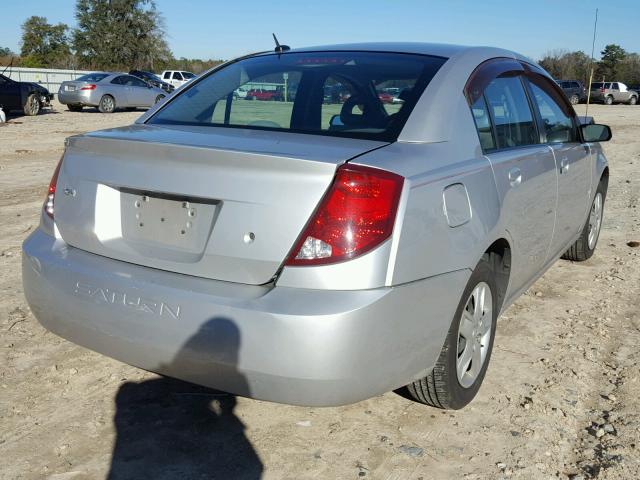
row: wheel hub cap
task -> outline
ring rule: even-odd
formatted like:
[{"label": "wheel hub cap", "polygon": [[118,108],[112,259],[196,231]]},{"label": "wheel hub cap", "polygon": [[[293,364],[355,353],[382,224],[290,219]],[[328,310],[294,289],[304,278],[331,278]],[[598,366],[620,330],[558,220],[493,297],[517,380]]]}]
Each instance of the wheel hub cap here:
[{"label": "wheel hub cap", "polygon": [[487,283],[481,281],[473,290],[468,299],[459,322],[457,345],[457,352],[456,368],[458,381],[462,387],[467,388],[471,387],[477,378],[486,360],[490,342],[493,319],[492,310],[493,306],[491,289]]},{"label": "wheel hub cap", "polygon": [[592,250],[594,249],[598,238],[602,220],[602,215],[603,199],[602,195],[599,191],[595,197],[592,206],[589,217],[589,222],[588,245],[589,249]]}]

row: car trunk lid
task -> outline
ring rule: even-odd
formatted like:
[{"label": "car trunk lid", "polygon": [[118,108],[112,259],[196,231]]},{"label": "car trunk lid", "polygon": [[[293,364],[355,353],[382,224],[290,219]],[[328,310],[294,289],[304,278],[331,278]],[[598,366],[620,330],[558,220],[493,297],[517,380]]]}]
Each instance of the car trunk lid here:
[{"label": "car trunk lid", "polygon": [[337,166],[360,154],[385,145],[381,142],[289,133],[209,127],[193,127],[137,125],[70,137],[59,176],[55,207],[55,221],[61,236],[69,245],[104,256],[142,265],[201,277],[251,284],[265,284],[273,278],[334,177]]}]

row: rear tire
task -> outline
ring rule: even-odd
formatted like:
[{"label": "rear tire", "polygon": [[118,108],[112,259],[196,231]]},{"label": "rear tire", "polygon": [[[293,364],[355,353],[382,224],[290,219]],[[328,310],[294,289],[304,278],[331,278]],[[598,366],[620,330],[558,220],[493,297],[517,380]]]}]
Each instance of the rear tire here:
[{"label": "rear tire", "polygon": [[599,184],[590,209],[589,214],[581,233],[580,236],[562,256],[563,259],[579,262],[588,260],[593,254],[597,245],[601,228],[607,190],[605,181],[601,180]]},{"label": "rear tire", "polygon": [[636,105],[637,103],[637,97],[634,96],[630,98],[629,103],[631,105]]},{"label": "rear tire", "polygon": [[611,96],[607,96],[604,103],[607,105],[613,105],[613,97]]},{"label": "rear tire", "polygon": [[38,114],[40,110],[40,102],[36,94],[30,94],[27,98],[23,110],[25,115],[30,116],[34,116]]},{"label": "rear tire", "polygon": [[573,105],[577,105],[579,102],[579,96],[574,94],[570,98],[570,103]]},{"label": "rear tire", "polygon": [[101,113],[114,113],[116,106],[115,99],[110,95],[104,95],[101,99],[99,104],[98,109]]},{"label": "rear tire", "polygon": [[81,105],[74,105],[68,104],[70,105],[67,105],[68,110],[74,112],[80,112],[83,110],[83,106]]},{"label": "rear tire", "polygon": [[488,255],[484,256],[473,272],[465,288],[438,359],[432,371],[425,377],[406,386],[410,396],[417,401],[437,408],[450,409],[459,409],[467,405],[476,395],[483,381],[489,362],[494,340],[498,310],[498,291],[495,279],[495,272]]}]

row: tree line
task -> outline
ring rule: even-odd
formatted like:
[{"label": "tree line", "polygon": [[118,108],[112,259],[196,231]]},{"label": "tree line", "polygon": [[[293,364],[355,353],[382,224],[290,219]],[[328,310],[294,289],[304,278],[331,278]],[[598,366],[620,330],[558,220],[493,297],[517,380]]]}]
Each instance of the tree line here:
[{"label": "tree line", "polygon": [[[7,49],[0,47],[0,65],[5,66],[13,59],[13,66],[94,70],[122,70],[139,69],[157,71],[168,69],[188,70],[198,73],[218,64],[221,60],[205,60],[174,57],[165,39],[166,33],[163,19],[156,7],[154,0],[77,0],[75,15],[77,25],[74,29],[63,23],[50,24],[45,17],[31,16],[23,23],[21,49],[19,56]],[[557,50],[546,53],[539,62],[555,79],[577,79],[587,84],[592,67],[594,71],[594,81],[613,80],[631,84],[640,84],[640,54],[625,51],[620,45],[610,44],[605,47],[599,60],[592,62],[590,57],[582,51]]]},{"label": "tree line", "polygon": [[157,71],[168,69],[188,70],[198,73],[220,63],[222,60],[175,58],[166,41],[166,33],[163,19],[156,7],[154,0],[76,0],[75,16],[77,25],[74,29],[63,23],[51,24],[43,16],[31,16],[22,25],[21,49],[18,56],[7,48],[0,47],[0,65],[6,66],[13,60],[13,66],[40,68],[57,68],[87,70],[109,70],[127,71],[134,69]]},{"label": "tree line", "polygon": [[593,82],[606,81],[618,81],[629,85],[640,84],[640,54],[628,52],[620,46],[615,44],[608,44],[601,52],[601,58],[592,62],[590,57],[582,51],[574,51],[558,50],[546,53],[538,63],[556,79],[567,79],[580,80],[587,86],[592,68],[593,68]]}]

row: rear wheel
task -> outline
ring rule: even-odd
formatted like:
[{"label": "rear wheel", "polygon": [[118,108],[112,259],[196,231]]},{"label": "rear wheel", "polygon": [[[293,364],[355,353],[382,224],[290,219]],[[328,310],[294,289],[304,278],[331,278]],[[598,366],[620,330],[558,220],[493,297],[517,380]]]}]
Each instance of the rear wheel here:
[{"label": "rear wheel", "polygon": [[73,105],[69,104],[71,105],[67,105],[68,110],[74,112],[78,112],[82,111],[83,107],[82,105]]},{"label": "rear wheel", "polygon": [[471,276],[462,296],[438,359],[432,371],[427,376],[408,385],[407,389],[411,397],[420,402],[434,407],[448,409],[460,409],[469,403],[476,395],[484,378],[490,358],[495,334],[498,310],[497,299],[497,290],[494,270],[487,255],[477,266]]},{"label": "rear wheel", "polygon": [[578,95],[575,94],[570,97],[570,102],[572,105],[576,105],[579,103],[579,99],[580,100]]},{"label": "rear wheel", "polygon": [[104,95],[101,99],[98,108],[101,113],[114,113],[116,106],[115,100],[112,96],[108,95]]},{"label": "rear wheel", "polygon": [[611,96],[607,96],[605,99],[605,104],[608,105],[613,105],[613,97]]},{"label": "rear wheel", "polygon": [[632,105],[636,105],[637,103],[637,97],[633,96],[632,96],[629,101],[629,104]]},{"label": "rear wheel", "polygon": [[606,199],[606,182],[601,180],[592,203],[588,218],[583,228],[580,236],[568,250],[563,254],[562,258],[568,260],[580,262],[589,259],[593,254],[597,245],[601,228],[603,216],[605,197]]},{"label": "rear wheel", "polygon": [[40,102],[36,94],[30,94],[27,98],[23,109],[25,115],[30,116],[34,116],[38,114],[40,110]]}]

